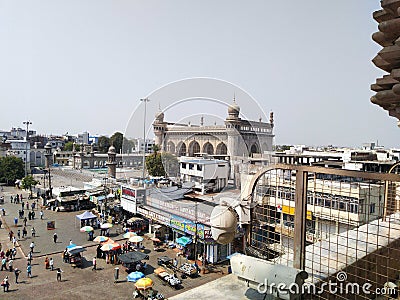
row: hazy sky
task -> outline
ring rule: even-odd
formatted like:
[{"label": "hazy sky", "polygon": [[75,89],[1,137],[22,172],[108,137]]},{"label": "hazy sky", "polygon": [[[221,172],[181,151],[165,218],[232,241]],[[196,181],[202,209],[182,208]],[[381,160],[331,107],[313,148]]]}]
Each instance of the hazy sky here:
[{"label": "hazy sky", "polygon": [[[372,64],[371,60],[381,48],[371,40],[371,34],[377,30],[377,24],[372,18],[372,12],[379,9],[379,1],[352,0],[262,1],[106,1],[99,0],[87,1],[34,1],[0,0],[0,90],[1,108],[0,129],[22,126],[23,120],[30,119],[38,133],[57,134],[88,131],[92,134],[110,134],[132,128],[132,135],[142,135],[143,107],[138,105],[142,97],[149,96],[147,125],[149,125],[159,104],[163,110],[168,106],[154,91],[169,83],[192,77],[209,77],[228,82],[213,90],[201,93],[186,90],[170,94],[169,101],[180,101],[173,96],[206,97],[231,102],[234,94],[244,116],[255,119],[274,110],[276,143],[319,145],[358,146],[364,142],[377,141],[386,146],[399,147],[399,130],[396,120],[379,107],[370,103],[370,84],[383,73]],[[165,113],[167,121],[179,121],[190,115],[206,115],[206,121],[223,120],[226,115],[226,107],[216,109],[206,101],[202,104],[176,105]]]}]

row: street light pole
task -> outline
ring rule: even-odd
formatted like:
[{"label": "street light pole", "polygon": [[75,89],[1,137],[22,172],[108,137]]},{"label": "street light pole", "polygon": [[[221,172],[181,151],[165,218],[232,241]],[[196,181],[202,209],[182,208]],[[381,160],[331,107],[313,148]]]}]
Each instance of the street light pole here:
[{"label": "street light pole", "polygon": [[29,121],[24,121],[23,124],[26,125],[26,136],[25,153],[25,177],[26,177],[28,172],[27,171],[27,165],[28,153],[27,149],[28,151],[28,145],[29,129],[29,125],[30,125],[33,123],[28,120]]},{"label": "street light pole", "polygon": [[147,102],[151,101],[147,98],[143,98],[139,100],[144,103],[144,112],[143,129],[143,140],[144,144],[143,155],[143,169],[142,178],[144,182],[145,174],[145,162],[146,138],[146,116]]}]

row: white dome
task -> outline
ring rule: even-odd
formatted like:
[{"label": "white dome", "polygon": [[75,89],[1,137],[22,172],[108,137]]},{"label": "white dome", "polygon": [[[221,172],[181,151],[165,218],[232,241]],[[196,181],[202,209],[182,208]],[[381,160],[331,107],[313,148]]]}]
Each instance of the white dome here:
[{"label": "white dome", "polygon": [[237,225],[237,221],[236,214],[231,210],[230,210],[228,206],[222,205],[217,205],[213,210],[210,217],[211,229],[212,236],[214,240],[221,244],[228,244],[234,239],[236,231]]}]

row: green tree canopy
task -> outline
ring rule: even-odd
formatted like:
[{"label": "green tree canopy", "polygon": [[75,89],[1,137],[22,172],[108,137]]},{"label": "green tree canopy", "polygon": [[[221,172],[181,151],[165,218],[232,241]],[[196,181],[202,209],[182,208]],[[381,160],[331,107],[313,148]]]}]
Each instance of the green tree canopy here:
[{"label": "green tree canopy", "polygon": [[[65,144],[63,148],[63,151],[73,151],[73,143],[74,142],[70,141],[66,143]],[[75,144],[75,150],[78,151],[80,150],[80,146],[79,144]]]},{"label": "green tree canopy", "polygon": [[135,142],[134,140],[130,140],[124,137],[123,139],[123,143],[122,148],[123,153],[132,153],[133,150],[135,150]]},{"label": "green tree canopy", "polygon": [[18,158],[14,156],[7,156],[5,157],[0,158],[0,181],[9,185],[9,184],[13,185],[17,179],[23,178],[24,174],[24,164],[21,158]]},{"label": "green tree canopy", "polygon": [[21,183],[22,188],[30,191],[30,195],[32,196],[32,187],[36,186],[38,184],[38,180],[37,182],[32,175],[27,175],[29,176],[24,177]]},{"label": "green tree canopy", "polygon": [[100,136],[98,139],[98,151],[101,153],[107,153],[110,146],[110,138],[109,138],[105,136]]},{"label": "green tree canopy", "polygon": [[114,146],[116,150],[116,153],[120,153],[121,149],[122,149],[123,141],[123,134],[119,132],[115,132],[110,138],[110,144]]},{"label": "green tree canopy", "polygon": [[156,144],[153,148],[154,152],[146,157],[146,167],[149,175],[154,176],[176,176],[179,170],[179,163],[177,158],[173,155],[169,153],[163,152],[159,152],[159,148]]}]

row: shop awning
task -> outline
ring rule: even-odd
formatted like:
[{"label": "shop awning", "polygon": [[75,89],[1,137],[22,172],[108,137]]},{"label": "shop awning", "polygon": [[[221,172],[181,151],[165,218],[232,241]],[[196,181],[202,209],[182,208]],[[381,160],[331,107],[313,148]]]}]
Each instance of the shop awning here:
[{"label": "shop awning", "polygon": [[143,221],[144,220],[138,217],[133,217],[127,220],[128,225],[129,224],[132,224],[139,221]]},{"label": "shop awning", "polygon": [[184,236],[181,237],[177,239],[176,238],[176,242],[180,245],[184,247],[191,243],[192,243],[192,239],[188,237]]}]

